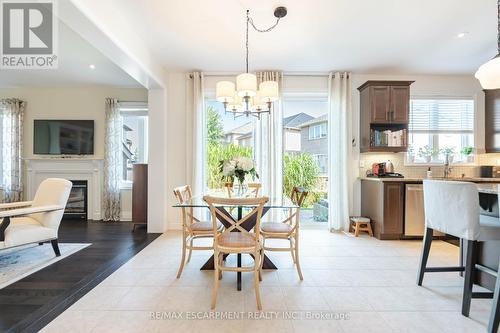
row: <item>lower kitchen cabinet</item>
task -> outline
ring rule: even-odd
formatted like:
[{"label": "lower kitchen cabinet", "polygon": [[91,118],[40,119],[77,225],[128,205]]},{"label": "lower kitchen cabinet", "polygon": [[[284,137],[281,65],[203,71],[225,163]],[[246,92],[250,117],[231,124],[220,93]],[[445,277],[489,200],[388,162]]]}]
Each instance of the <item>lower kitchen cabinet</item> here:
[{"label": "lower kitchen cabinet", "polygon": [[371,218],[374,236],[379,239],[400,239],[403,234],[405,197],[404,199],[405,182],[389,182],[369,180],[363,180],[361,183],[361,210],[362,216]]}]

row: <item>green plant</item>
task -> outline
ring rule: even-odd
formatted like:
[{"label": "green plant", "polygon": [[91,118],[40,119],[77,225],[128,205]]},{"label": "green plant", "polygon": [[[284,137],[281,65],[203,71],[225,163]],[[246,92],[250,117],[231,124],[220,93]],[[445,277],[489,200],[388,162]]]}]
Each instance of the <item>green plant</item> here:
[{"label": "green plant", "polygon": [[424,158],[426,158],[436,156],[439,154],[439,150],[431,147],[427,145],[426,145],[418,149],[418,156]]},{"label": "green plant", "polygon": [[285,195],[290,195],[291,192],[294,186],[302,187],[308,190],[309,194],[303,207],[307,207],[317,201],[322,197],[320,193],[314,191],[315,187],[318,183],[319,167],[311,155],[306,153],[298,154],[291,154],[285,153],[283,157],[283,191]]},{"label": "green plant", "polygon": [[224,130],[222,121],[220,115],[215,108],[209,106],[206,111],[207,120],[207,139],[209,144],[213,144],[221,142],[224,137]]},{"label": "green plant", "polygon": [[462,148],[461,153],[461,154],[465,156],[469,156],[473,151],[473,147],[467,146],[469,147],[466,147]]},{"label": "green plant", "polygon": [[441,150],[441,153],[448,156],[452,156],[455,155],[456,151],[454,147],[446,147]]}]

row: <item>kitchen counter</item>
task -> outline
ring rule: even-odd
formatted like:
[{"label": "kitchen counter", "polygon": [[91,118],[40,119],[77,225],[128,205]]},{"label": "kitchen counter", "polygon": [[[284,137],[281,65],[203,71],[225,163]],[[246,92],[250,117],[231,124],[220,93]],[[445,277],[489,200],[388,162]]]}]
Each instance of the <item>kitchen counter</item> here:
[{"label": "kitchen counter", "polygon": [[359,179],[364,181],[391,182],[401,182],[405,183],[410,182],[421,182],[425,179],[439,180],[460,181],[479,183],[500,183],[500,178],[493,178],[471,177],[454,177],[446,178],[442,177],[424,178],[393,178],[363,177],[359,177]]}]

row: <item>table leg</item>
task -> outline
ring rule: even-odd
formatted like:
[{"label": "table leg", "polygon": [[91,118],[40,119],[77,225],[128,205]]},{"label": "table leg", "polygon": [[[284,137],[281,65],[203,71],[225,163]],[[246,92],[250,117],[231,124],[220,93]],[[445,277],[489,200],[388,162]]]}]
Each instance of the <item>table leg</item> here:
[{"label": "table leg", "polygon": [[[241,282],[242,276],[240,271],[238,272],[237,273],[237,290],[240,291],[241,291]],[[241,254],[237,254],[237,267],[240,268],[241,268],[242,265],[241,260],[242,257]],[[243,207],[239,206],[238,207],[238,212],[237,210],[238,217],[238,221],[242,219],[242,213]]]}]

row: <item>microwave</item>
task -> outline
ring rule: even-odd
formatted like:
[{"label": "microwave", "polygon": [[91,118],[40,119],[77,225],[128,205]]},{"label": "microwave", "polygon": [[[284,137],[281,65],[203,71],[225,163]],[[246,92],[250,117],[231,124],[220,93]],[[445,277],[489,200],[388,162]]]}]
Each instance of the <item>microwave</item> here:
[{"label": "microwave", "polygon": [[483,178],[500,178],[500,166],[480,166],[480,177]]}]

